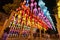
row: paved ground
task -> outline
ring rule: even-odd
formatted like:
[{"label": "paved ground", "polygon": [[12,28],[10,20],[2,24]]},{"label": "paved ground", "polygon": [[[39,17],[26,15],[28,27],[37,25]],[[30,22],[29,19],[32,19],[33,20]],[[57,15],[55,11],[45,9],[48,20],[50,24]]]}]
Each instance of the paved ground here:
[{"label": "paved ground", "polygon": [[[54,38],[40,38],[42,39],[38,38],[34,38],[36,39],[29,39],[32,40],[60,40],[60,39]],[[19,37],[21,38],[11,38],[6,40],[29,40],[26,38]]]}]

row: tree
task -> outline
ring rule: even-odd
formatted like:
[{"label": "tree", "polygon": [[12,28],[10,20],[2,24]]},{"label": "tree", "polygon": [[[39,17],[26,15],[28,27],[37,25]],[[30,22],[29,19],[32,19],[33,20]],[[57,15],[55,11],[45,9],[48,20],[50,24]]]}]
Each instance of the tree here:
[{"label": "tree", "polygon": [[22,0],[13,0],[13,3],[12,4],[10,3],[4,5],[3,8],[5,12],[9,15],[10,15],[12,9],[13,10],[14,10],[19,7],[19,5],[21,1]]},{"label": "tree", "polygon": [[11,4],[10,3],[5,5],[4,4],[3,8],[6,13],[9,13],[11,9]]}]

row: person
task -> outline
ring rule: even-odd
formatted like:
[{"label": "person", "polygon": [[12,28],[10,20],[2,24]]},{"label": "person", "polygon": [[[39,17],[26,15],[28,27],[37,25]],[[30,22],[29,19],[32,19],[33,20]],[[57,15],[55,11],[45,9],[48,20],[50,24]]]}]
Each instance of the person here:
[{"label": "person", "polygon": [[38,37],[40,38],[40,31],[37,27],[36,32],[33,33],[33,36],[35,40],[37,36]]},{"label": "person", "polygon": [[28,40],[31,40],[31,35],[29,33],[28,38]]},{"label": "person", "polygon": [[37,28],[36,33],[38,38],[39,36],[40,38],[40,30]]},{"label": "person", "polygon": [[37,35],[36,36],[36,32],[34,32],[33,35],[34,39],[35,39]]},{"label": "person", "polygon": [[6,39],[8,35],[7,32],[4,32],[3,36],[3,40],[7,40]]}]

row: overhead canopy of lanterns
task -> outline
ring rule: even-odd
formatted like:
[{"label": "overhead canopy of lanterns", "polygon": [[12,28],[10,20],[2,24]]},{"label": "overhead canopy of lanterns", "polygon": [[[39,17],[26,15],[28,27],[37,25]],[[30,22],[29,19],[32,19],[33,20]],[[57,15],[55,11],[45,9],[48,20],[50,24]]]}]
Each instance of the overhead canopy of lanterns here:
[{"label": "overhead canopy of lanterns", "polygon": [[37,2],[34,0],[25,0],[23,1],[25,2],[21,3],[21,7],[20,7],[16,9],[17,13],[14,14],[14,19],[12,16],[12,18],[14,22],[12,22],[17,24],[20,23],[22,25],[30,26],[31,27],[35,27],[40,29],[44,28],[46,30],[49,28],[53,29],[51,30],[55,29],[54,25],[51,18],[48,10],[47,11],[47,7],[45,7],[45,3],[41,0],[40,0]]},{"label": "overhead canopy of lanterns", "polygon": [[[18,25],[19,22],[21,25],[26,25],[31,27],[35,27],[40,29],[42,27],[46,29],[48,29],[48,27],[46,23],[37,16],[36,16],[31,12],[29,8],[25,7],[27,8],[24,8],[25,6],[22,7],[23,10],[19,10],[14,16],[14,19],[12,16],[13,22],[15,19]],[[16,18],[17,18],[18,19],[16,19]]]},{"label": "overhead canopy of lanterns", "polygon": [[[24,32],[29,31],[31,31],[29,30],[33,28],[32,32],[33,30],[33,32],[36,31],[37,28],[41,30],[43,30],[44,28],[45,31],[48,30],[49,27],[51,30],[55,30],[55,27],[51,18],[48,10],[47,11],[47,7],[46,7],[44,2],[42,0],[36,1],[38,0],[24,0],[24,2],[19,4],[22,5],[18,8],[16,10],[14,14],[11,18],[9,26],[10,29],[9,34],[7,38],[11,36],[11,37],[15,36],[19,36],[19,33],[23,32],[24,30]],[[21,30],[22,30],[22,31],[21,32]]]}]

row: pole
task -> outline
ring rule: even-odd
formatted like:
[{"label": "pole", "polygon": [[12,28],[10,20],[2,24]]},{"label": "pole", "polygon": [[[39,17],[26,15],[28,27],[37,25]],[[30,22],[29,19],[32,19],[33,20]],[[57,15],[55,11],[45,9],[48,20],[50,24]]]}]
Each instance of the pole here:
[{"label": "pole", "polygon": [[42,40],[41,37],[42,39],[41,34],[41,28],[40,31],[40,40]]}]

